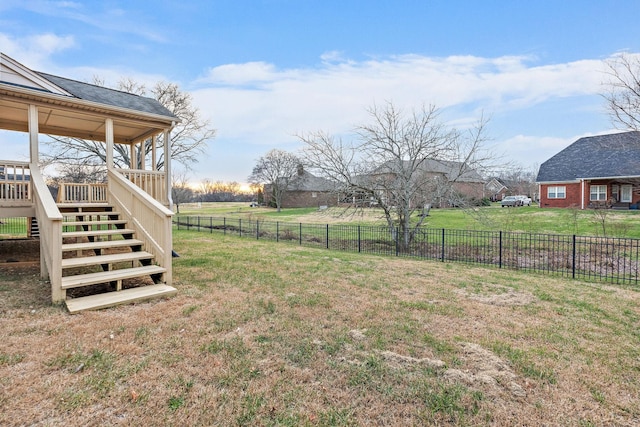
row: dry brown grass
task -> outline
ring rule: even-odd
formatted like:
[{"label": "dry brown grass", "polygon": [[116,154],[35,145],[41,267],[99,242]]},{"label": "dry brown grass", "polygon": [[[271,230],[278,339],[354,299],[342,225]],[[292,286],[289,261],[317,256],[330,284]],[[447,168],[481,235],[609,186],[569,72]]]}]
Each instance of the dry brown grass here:
[{"label": "dry brown grass", "polygon": [[48,288],[37,280],[38,268],[0,269],[0,425],[74,426],[97,425],[553,425],[637,425],[640,421],[640,296],[635,290],[593,285],[561,279],[452,264],[348,254],[224,236],[177,232],[174,237],[176,252],[174,276],[180,294],[173,299],[69,316],[62,308],[48,304]]}]

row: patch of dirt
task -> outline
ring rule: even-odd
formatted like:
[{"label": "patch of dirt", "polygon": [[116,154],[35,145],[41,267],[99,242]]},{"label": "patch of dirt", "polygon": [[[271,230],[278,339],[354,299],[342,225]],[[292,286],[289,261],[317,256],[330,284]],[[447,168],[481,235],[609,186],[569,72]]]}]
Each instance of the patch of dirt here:
[{"label": "patch of dirt", "polygon": [[40,257],[39,239],[8,239],[6,240],[0,240],[0,268],[5,264],[31,262],[38,262]]},{"label": "patch of dirt", "polygon": [[519,292],[509,288],[504,288],[507,290],[501,293],[485,295],[483,294],[475,294],[464,291],[460,291],[458,292],[467,298],[484,304],[500,306],[524,306],[532,303],[537,299],[534,295],[528,292]]},{"label": "patch of dirt", "polygon": [[436,359],[422,358],[416,358],[408,356],[401,355],[391,351],[381,351],[377,353],[388,362],[390,366],[395,367],[400,367],[408,365],[422,365],[434,369],[441,369],[445,367],[445,362],[441,360]]},{"label": "patch of dirt", "polygon": [[462,343],[463,352],[461,359],[471,366],[466,370],[456,369],[447,369],[443,374],[444,378],[450,381],[463,383],[475,388],[487,388],[491,391],[498,391],[501,389],[505,389],[515,397],[526,397],[526,390],[516,382],[517,377],[508,364],[493,353],[474,343]]}]

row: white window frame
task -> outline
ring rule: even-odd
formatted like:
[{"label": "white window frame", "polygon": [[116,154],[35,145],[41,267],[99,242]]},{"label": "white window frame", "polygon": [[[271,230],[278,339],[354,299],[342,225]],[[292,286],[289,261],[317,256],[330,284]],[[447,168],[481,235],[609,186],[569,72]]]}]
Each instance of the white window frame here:
[{"label": "white window frame", "polygon": [[620,197],[620,202],[627,203],[631,203],[633,198],[633,189],[632,185],[623,185],[621,186]]},{"label": "white window frame", "polygon": [[565,199],[566,197],[566,186],[548,186],[547,189],[547,198],[550,199]]},{"label": "white window frame", "polygon": [[590,196],[589,200],[593,202],[594,201],[606,201],[607,199],[607,185],[590,185]]}]

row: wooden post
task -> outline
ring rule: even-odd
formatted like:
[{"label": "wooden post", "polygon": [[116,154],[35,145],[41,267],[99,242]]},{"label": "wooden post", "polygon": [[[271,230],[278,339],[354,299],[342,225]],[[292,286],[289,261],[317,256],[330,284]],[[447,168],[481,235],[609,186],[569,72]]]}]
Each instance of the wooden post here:
[{"label": "wooden post", "polygon": [[171,192],[171,188],[172,184],[171,179],[171,150],[170,129],[166,129],[164,132],[164,164],[165,174],[166,192],[166,196],[168,203],[168,208],[173,211],[173,204]]},{"label": "wooden post", "polygon": [[113,154],[114,144],[114,139],[113,120],[108,117],[105,121],[105,138],[107,147],[106,150],[106,157],[107,169],[110,170],[114,168]]},{"label": "wooden post", "polygon": [[135,143],[131,143],[129,146],[130,156],[129,169],[137,169],[137,160],[135,150]]},{"label": "wooden post", "polygon": [[142,170],[146,170],[146,143],[147,139],[145,139],[140,142],[140,164],[139,169]]},{"label": "wooden post", "polygon": [[39,161],[39,147],[38,140],[39,134],[38,111],[37,106],[30,104],[28,108],[28,125],[29,131],[30,153],[30,164],[37,164]]},{"label": "wooden post", "polygon": [[156,171],[158,170],[157,165],[156,153],[157,141],[157,135],[153,135],[151,143],[152,143],[151,156],[152,156],[151,163],[151,169],[152,171]]}]

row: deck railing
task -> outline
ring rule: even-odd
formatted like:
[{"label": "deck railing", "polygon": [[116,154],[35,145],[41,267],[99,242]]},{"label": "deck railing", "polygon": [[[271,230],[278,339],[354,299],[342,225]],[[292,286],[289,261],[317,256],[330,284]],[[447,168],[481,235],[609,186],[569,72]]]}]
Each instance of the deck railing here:
[{"label": "deck railing", "polygon": [[29,164],[25,162],[5,161],[0,160],[0,200],[4,205],[18,204],[22,204],[26,202],[30,202],[32,197],[31,184],[31,172]]},{"label": "deck railing", "polygon": [[59,187],[57,199],[57,203],[101,203],[107,201],[107,191],[108,187],[106,183],[61,183]]},{"label": "deck railing", "polygon": [[49,279],[51,286],[53,303],[65,300],[65,292],[62,288],[62,222],[63,218],[51,194],[42,177],[36,164],[32,165],[31,180],[33,184],[34,200],[35,209],[39,224],[40,232],[41,277]]},{"label": "deck railing", "polygon": [[125,217],[136,232],[136,236],[145,243],[145,249],[153,254],[158,265],[167,269],[163,279],[167,285],[171,285],[172,277],[171,269],[172,257],[172,212],[117,171],[111,169],[108,173],[109,202],[115,206],[118,211],[122,212]]},{"label": "deck railing", "polygon": [[167,194],[167,183],[164,171],[154,171],[131,169],[115,169],[118,172],[162,204],[162,205],[166,206],[168,205]]}]

